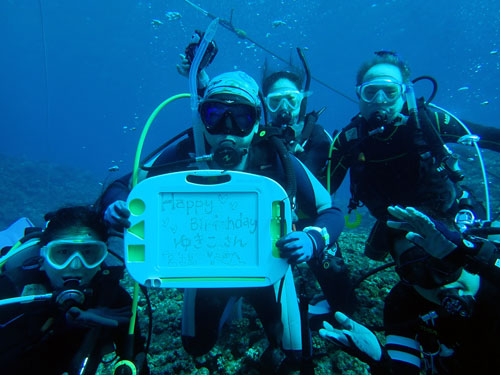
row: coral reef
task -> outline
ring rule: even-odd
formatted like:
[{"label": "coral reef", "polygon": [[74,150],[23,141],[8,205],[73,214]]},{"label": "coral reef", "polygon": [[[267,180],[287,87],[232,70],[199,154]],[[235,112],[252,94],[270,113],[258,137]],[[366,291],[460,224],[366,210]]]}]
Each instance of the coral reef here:
[{"label": "coral reef", "polygon": [[[182,310],[182,291],[177,289],[149,289],[153,318],[153,326],[149,356],[149,363],[152,375],[188,375],[235,374],[256,375],[262,373],[259,360],[267,345],[263,329],[253,309],[243,303],[243,319],[230,322],[224,327],[217,344],[208,354],[193,359],[184,351],[180,337]],[[4,228],[21,216],[27,216],[38,225],[43,224],[43,214],[64,205],[94,202],[103,187],[91,173],[46,163],[34,162],[3,156],[0,160],[0,172],[4,178],[0,190],[0,194],[3,198],[0,214],[0,228]],[[357,306],[353,318],[375,329],[382,327],[383,300],[398,278],[391,268],[371,276],[362,282],[356,290]],[[317,332],[313,332],[314,362],[316,375],[336,374],[355,375],[368,374],[367,366],[339,350],[332,344],[321,339]],[[383,264],[370,260],[363,255],[364,244],[373,221],[365,211],[361,226],[354,230],[344,231],[339,240],[343,255],[355,279],[365,271]],[[459,150],[462,156],[460,162],[466,174],[464,185],[469,186],[480,199],[484,199],[482,178],[477,162],[477,158],[470,147]],[[500,161],[495,153],[485,151],[484,156],[489,173],[492,214],[500,211]],[[142,295],[139,302],[139,322],[145,334],[148,320],[146,299]],[[320,291],[318,284],[309,281],[307,293],[312,296]],[[100,374],[111,374],[112,364],[101,365]],[[127,276],[122,282],[132,292],[133,281]],[[308,280],[316,280],[308,276],[308,268],[303,266],[301,274]],[[383,334],[377,332],[379,338],[383,343]]]}]

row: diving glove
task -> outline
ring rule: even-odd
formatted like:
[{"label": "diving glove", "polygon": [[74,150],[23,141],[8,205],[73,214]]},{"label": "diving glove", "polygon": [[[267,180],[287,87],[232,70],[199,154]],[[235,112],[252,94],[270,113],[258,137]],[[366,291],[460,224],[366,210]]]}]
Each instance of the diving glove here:
[{"label": "diving glove", "polygon": [[276,243],[276,245],[280,251],[280,256],[287,259],[289,263],[294,264],[305,262],[309,261],[313,255],[315,246],[313,238],[310,235],[303,231],[296,231],[290,233],[279,239]]},{"label": "diving glove", "polygon": [[123,324],[128,324],[131,316],[131,308],[127,306],[119,308],[98,307],[85,310],[75,307],[70,308],[66,313],[66,319],[69,324],[81,327],[89,328],[96,327],[116,327]]},{"label": "diving glove", "polygon": [[323,322],[324,328],[319,330],[320,336],[328,340],[341,347],[344,351],[368,364],[380,361],[382,357],[382,348],[374,333],[367,328],[346,316],[342,313],[337,311],[334,316],[341,328],[339,329],[333,328],[328,322]]},{"label": "diving glove", "polygon": [[432,220],[426,215],[412,207],[403,208],[396,206],[389,206],[388,211],[390,214],[401,221],[387,221],[387,226],[400,230],[407,231],[406,237],[409,241],[422,248],[433,257],[441,259],[448,255],[456,249],[460,242],[462,236],[457,232],[453,232],[447,229],[444,224]]},{"label": "diving glove", "polygon": [[[186,48],[184,54],[180,54],[181,62],[176,65],[177,70],[182,76],[189,77],[189,72],[193,61],[196,55],[196,51],[202,41],[204,34],[200,30],[196,30],[193,35],[191,41]],[[218,51],[215,41],[211,41],[208,46],[206,51],[200,63],[197,74],[198,86],[199,89],[204,89],[208,85],[209,77],[205,70],[205,69],[214,59]]]},{"label": "diving glove", "polygon": [[109,227],[122,231],[125,228],[129,228],[131,224],[128,219],[131,214],[127,207],[126,201],[118,200],[109,205],[106,210],[104,214],[104,220]]}]

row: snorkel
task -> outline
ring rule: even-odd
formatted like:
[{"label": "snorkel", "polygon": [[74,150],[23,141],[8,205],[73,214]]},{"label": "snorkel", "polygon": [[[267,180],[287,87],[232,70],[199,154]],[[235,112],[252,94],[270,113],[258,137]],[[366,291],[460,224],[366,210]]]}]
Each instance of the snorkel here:
[{"label": "snorkel", "polygon": [[195,148],[196,156],[201,156],[205,155],[205,145],[200,117],[198,111],[198,103],[199,105],[197,82],[198,69],[200,64],[209,44],[212,40],[216,32],[219,19],[215,18],[209,25],[197,50],[193,61],[190,67],[189,76],[189,84],[191,97],[190,98],[191,103],[192,119]]},{"label": "snorkel", "polygon": [[[311,80],[311,76],[309,68],[303,52],[298,46],[297,48],[297,52],[302,63],[306,74],[306,80],[304,88],[304,92],[307,93],[309,92],[310,84]],[[307,105],[307,95],[304,95],[304,97],[301,103],[301,106],[299,114],[299,122],[304,120],[305,116],[305,113]]]},{"label": "snorkel", "polygon": [[405,96],[410,117],[412,117],[415,122],[417,128],[419,129],[421,128],[419,119],[418,114],[418,109],[414,90],[413,85],[411,82],[407,84]]}]

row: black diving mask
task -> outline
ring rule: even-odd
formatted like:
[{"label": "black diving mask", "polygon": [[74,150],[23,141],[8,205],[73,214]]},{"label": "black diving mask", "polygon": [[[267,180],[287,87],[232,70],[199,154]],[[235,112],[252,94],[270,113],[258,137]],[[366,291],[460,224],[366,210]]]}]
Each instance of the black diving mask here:
[{"label": "black diving mask", "polygon": [[249,103],[245,103],[228,100],[209,99],[200,103],[199,110],[201,119],[207,130],[210,134],[232,135],[242,137],[249,135],[252,131],[260,115],[259,109]]}]

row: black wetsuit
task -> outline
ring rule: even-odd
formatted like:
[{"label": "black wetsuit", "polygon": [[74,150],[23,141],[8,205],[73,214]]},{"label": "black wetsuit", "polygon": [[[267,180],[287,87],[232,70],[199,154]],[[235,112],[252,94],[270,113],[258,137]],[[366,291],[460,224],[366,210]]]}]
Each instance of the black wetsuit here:
[{"label": "black wetsuit", "polygon": [[[432,216],[448,217],[457,211],[457,201],[463,192],[442,167],[436,151],[442,152],[442,144],[438,144],[431,135],[435,128],[445,143],[456,142],[465,132],[459,123],[446,114],[426,109],[421,106],[419,112],[420,128],[410,116],[406,124],[396,126],[392,124],[384,125],[384,131],[369,135],[376,127],[359,115],[334,138],[331,166],[331,175],[332,191],[336,190],[342,182],[348,170],[350,170],[350,185],[353,201],[363,203],[378,221],[372,232],[370,243],[376,243],[375,247],[384,247],[383,242],[377,235],[377,231],[386,232],[385,223],[387,219],[387,206],[396,205],[417,207]],[[472,133],[482,136],[479,146],[500,152],[500,129],[486,127],[474,124],[468,124]],[[383,259],[383,254],[379,257],[373,255],[373,259]]]},{"label": "black wetsuit", "polygon": [[[500,291],[498,287],[481,278],[481,285],[473,304],[472,315],[468,318],[448,315],[440,306],[425,299],[410,286],[399,283],[392,289],[385,302],[384,321],[387,342],[385,350],[393,360],[385,360],[382,366],[372,367],[372,374],[387,374],[416,375],[421,374],[419,367],[423,369],[433,367],[435,372],[424,372],[424,373],[445,375],[493,374],[497,373],[500,365],[500,343],[498,339],[500,332]],[[422,352],[426,354],[421,357]]]},{"label": "black wetsuit", "polygon": [[[65,312],[70,306],[61,307],[52,300],[46,301],[0,306],[0,366],[2,374],[62,374],[67,372],[71,375],[78,375],[87,356],[84,374],[95,374],[103,355],[113,351],[113,343],[116,347],[116,354],[121,357],[127,349],[128,325],[119,326],[115,328],[101,327],[84,327],[68,323],[65,317]],[[24,257],[24,261],[12,267],[8,263],[17,261],[13,257],[4,267],[0,280],[0,299],[19,297],[25,288],[34,285],[41,286],[48,293],[53,292],[45,273],[39,269],[38,247],[36,245],[31,249],[26,249],[15,258]],[[115,279],[110,279],[101,272],[95,276],[87,290],[84,305],[77,305],[83,310],[99,307],[118,308],[131,308],[131,298]],[[134,344],[134,355],[144,351],[144,340],[137,331]],[[149,374],[145,361],[143,367],[137,370],[139,374]]]},{"label": "black wetsuit", "polygon": [[[209,351],[215,343],[217,339],[225,308],[230,301],[243,297],[253,305],[261,320],[269,340],[273,346],[280,346],[283,329],[281,318],[281,306],[276,300],[274,286],[261,288],[197,289],[196,294],[194,317],[195,336],[183,336],[183,342],[186,350],[195,355],[200,355]],[[295,157],[291,157],[292,164],[296,180],[296,206],[312,219],[311,225],[327,229],[332,244],[339,236],[344,224],[344,219],[341,210],[334,205],[329,194],[314,177]],[[253,143],[249,150],[246,172],[252,173],[268,177],[286,187],[286,181],[285,170],[276,151],[267,140],[260,140]],[[193,139],[190,137],[164,150],[153,164],[147,175],[149,177],[171,172],[183,170],[196,169],[197,165],[170,165],[171,162],[188,159],[194,150]],[[129,191],[128,187],[130,174],[110,185],[101,200],[102,210],[117,199],[126,200]],[[325,241],[320,237],[314,237],[319,241],[320,247],[324,247]]]},{"label": "black wetsuit", "polygon": [[330,136],[321,125],[313,123],[311,133],[306,141],[300,143],[304,151],[298,151],[293,154],[301,161],[302,161],[318,180],[326,187],[326,170],[328,162],[328,155],[332,140]]}]

